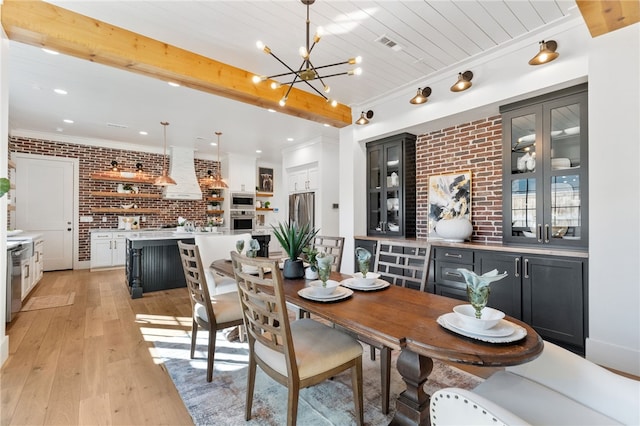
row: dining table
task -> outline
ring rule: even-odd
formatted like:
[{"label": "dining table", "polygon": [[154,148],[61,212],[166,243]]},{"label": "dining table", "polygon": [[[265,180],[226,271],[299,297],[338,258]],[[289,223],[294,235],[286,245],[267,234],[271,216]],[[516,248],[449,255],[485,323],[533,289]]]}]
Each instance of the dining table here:
[{"label": "dining table", "polygon": [[[507,338],[480,338],[472,334],[463,335],[450,327],[443,326],[443,316],[453,313],[453,307],[464,303],[459,300],[398,286],[381,284],[376,290],[361,291],[353,288],[343,292],[345,297],[323,300],[310,300],[305,289],[309,287],[311,280],[285,278],[283,282],[286,301],[310,313],[333,323],[359,336],[366,337],[399,352],[396,367],[406,386],[406,390],[400,393],[396,401],[396,411],[390,425],[429,424],[429,396],[423,388],[433,368],[433,359],[450,362],[480,366],[501,367],[525,363],[538,357],[543,349],[543,340],[532,327],[512,317],[503,318],[517,329],[516,340],[511,341]],[[231,261],[220,258],[211,264],[211,269],[228,276],[234,277]],[[352,282],[352,276],[332,271],[330,279],[344,284]]]}]

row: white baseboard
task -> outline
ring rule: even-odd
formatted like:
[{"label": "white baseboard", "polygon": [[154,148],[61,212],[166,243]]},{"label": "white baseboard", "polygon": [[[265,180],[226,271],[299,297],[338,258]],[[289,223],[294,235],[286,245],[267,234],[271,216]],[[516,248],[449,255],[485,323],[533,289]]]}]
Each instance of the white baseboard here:
[{"label": "white baseboard", "polygon": [[0,343],[0,366],[4,365],[4,364],[8,358],[9,352],[9,335],[4,335],[6,336],[2,336],[2,340]]},{"label": "white baseboard", "polygon": [[586,342],[586,358],[594,363],[636,376],[640,376],[640,351],[636,349],[621,346],[587,337]]}]

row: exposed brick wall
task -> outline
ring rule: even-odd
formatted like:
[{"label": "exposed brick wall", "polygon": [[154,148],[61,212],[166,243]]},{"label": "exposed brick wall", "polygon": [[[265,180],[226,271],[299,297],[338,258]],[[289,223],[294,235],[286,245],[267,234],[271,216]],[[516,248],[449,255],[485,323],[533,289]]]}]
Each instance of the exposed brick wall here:
[{"label": "exposed brick wall", "polygon": [[429,177],[433,175],[447,174],[471,169],[472,174],[471,209],[473,228],[472,241],[485,242],[500,242],[502,238],[502,139],[501,116],[495,116],[484,119],[458,125],[418,136],[417,145],[416,177],[417,189],[417,238],[425,238],[428,233],[428,185]]},{"label": "exposed brick wall", "polygon": [[[142,163],[146,174],[157,177],[162,171],[162,155],[132,151],[81,145],[38,139],[11,137],[9,141],[9,153],[24,153],[69,158],[77,158],[79,162],[79,216],[93,216],[94,222],[88,223],[79,223],[79,217],[74,220],[79,229],[79,261],[90,261],[90,229],[103,228],[115,229],[118,225],[118,216],[126,213],[91,213],[91,207],[118,207],[123,204],[135,203],[141,208],[157,208],[161,212],[157,214],[144,214],[147,222],[141,223],[141,227],[152,228],[168,225],[175,226],[178,216],[201,222],[206,220],[206,201],[202,200],[194,201],[130,198],[97,197],[91,195],[91,191],[108,191],[115,192],[118,182],[97,181],[90,178],[91,174],[108,171],[112,160],[116,160],[124,171],[134,171],[136,163]],[[196,174],[199,178],[206,176],[208,170],[217,171],[218,163],[214,161],[195,159]],[[161,188],[148,184],[132,184],[139,187],[141,192],[150,193],[162,193]],[[200,185],[204,195],[209,195],[211,191]],[[102,217],[106,217],[107,221],[102,223]],[[139,214],[129,213],[129,216]]]}]

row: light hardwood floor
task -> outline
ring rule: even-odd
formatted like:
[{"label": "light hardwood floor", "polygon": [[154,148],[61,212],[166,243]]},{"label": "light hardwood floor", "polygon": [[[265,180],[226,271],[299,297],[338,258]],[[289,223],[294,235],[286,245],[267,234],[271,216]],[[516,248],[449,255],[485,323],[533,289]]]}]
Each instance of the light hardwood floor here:
[{"label": "light hardwood floor", "polygon": [[[37,425],[42,424],[87,425],[110,424],[133,425],[151,424],[158,425],[188,425],[194,424],[163,365],[155,363],[149,350],[154,344],[144,340],[140,331],[144,323],[135,319],[142,315],[160,315],[190,318],[190,306],[185,288],[144,294],[143,298],[132,300],[128,293],[123,270],[92,272],[82,271],[47,272],[30,297],[59,294],[75,291],[75,303],[69,306],[22,312],[7,327],[10,355],[1,372],[1,410],[0,425]],[[170,327],[190,329],[189,321],[186,326],[174,324]]]}]

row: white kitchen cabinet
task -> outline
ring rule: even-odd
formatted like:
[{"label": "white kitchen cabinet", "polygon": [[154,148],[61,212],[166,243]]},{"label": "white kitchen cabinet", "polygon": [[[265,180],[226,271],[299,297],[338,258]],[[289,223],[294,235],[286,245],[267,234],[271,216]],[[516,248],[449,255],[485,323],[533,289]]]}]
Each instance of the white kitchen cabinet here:
[{"label": "white kitchen cabinet", "polygon": [[22,274],[21,289],[21,298],[23,301],[35,287],[42,278],[44,270],[43,253],[44,243],[44,239],[34,239],[33,244],[33,251],[31,257],[28,259],[24,259],[21,263]]},{"label": "white kitchen cabinet", "polygon": [[33,278],[32,274],[33,268],[32,266],[33,262],[33,257],[22,260],[21,265],[21,299],[24,300],[27,296],[33,287]]},{"label": "white kitchen cabinet", "polygon": [[318,175],[319,177],[318,167],[312,167],[308,168],[303,168],[290,171],[288,175],[288,188],[290,193],[303,191],[314,190],[318,188]]},{"label": "white kitchen cabinet", "polygon": [[34,253],[32,258],[33,260],[33,281],[32,287],[34,286],[42,279],[44,271],[44,256],[43,258],[44,250],[44,239],[39,239],[34,241]]},{"label": "white kitchen cabinet", "polygon": [[126,232],[93,232],[91,235],[91,256],[90,269],[125,266],[126,257]]}]

